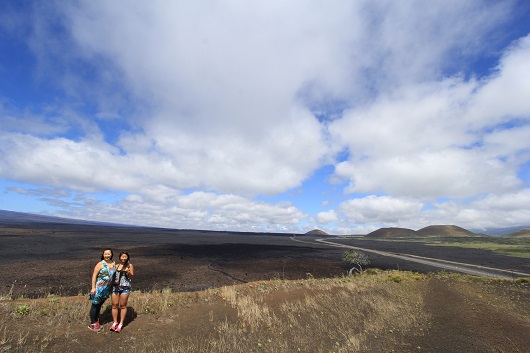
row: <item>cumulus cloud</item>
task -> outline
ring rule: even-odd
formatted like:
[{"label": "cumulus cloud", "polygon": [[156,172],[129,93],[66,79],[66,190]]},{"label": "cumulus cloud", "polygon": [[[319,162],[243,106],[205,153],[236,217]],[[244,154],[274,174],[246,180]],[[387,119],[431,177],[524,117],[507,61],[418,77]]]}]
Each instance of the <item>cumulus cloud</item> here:
[{"label": "cumulus cloud", "polygon": [[376,223],[380,224],[391,223],[396,223],[403,219],[418,217],[423,206],[421,202],[412,199],[408,200],[385,196],[377,196],[371,195],[363,198],[353,199],[341,203],[339,209],[345,219],[355,223]]},{"label": "cumulus cloud", "polygon": [[278,231],[287,232],[285,231],[299,232],[301,228],[297,225],[307,216],[291,204],[287,203],[273,204],[253,201],[240,196],[227,194],[221,195],[204,192],[194,192],[190,194],[173,196],[170,200],[149,200],[137,194],[128,195],[124,200],[110,204],[99,202],[87,197],[80,198],[76,204],[68,203],[58,215],[66,217],[127,224],[139,224],[150,226],[189,229],[232,230]]},{"label": "cumulus cloud", "polygon": [[334,210],[329,210],[331,211],[321,212],[318,213],[316,218],[318,223],[323,224],[327,224],[333,222],[335,222],[339,220],[338,216]]},{"label": "cumulus cloud", "polygon": [[470,99],[470,106],[468,114],[464,115],[465,119],[469,121],[475,128],[493,127],[497,124],[508,122],[514,119],[522,119],[528,121],[530,118],[530,104],[525,93],[530,90],[530,34],[514,42],[505,52],[493,74],[485,80],[479,91]]},{"label": "cumulus cloud", "polygon": [[330,222],[337,222],[332,229],[337,234],[366,234],[380,227],[403,227],[417,230],[426,226],[436,224],[454,224],[468,229],[483,230],[490,228],[502,228],[528,224],[530,213],[527,206],[530,199],[530,193],[528,189],[511,193],[498,194],[492,193],[475,197],[468,201],[452,200],[437,201],[431,204],[423,202],[419,199],[371,195],[361,198],[352,199],[342,202],[337,209],[322,213],[322,224],[326,225],[328,220],[327,215],[333,215],[333,219],[329,219]]},{"label": "cumulus cloud", "polygon": [[351,182],[346,191],[367,193],[380,191],[384,191],[396,196],[411,195],[409,196],[435,198],[442,195],[449,197],[463,198],[479,194],[496,189],[511,191],[520,186],[521,182],[514,173],[506,173],[508,167],[506,162],[492,158],[484,158],[474,151],[448,149],[437,152],[423,152],[419,150],[416,155],[391,156],[363,161],[351,161],[339,163],[336,170],[339,175],[351,177]]},{"label": "cumulus cloud", "polygon": [[530,199],[530,190],[526,189],[513,193],[497,194],[493,193],[479,197],[467,203],[462,203],[451,201],[434,204],[435,208],[425,213],[425,218],[438,224],[443,221],[449,219],[454,220],[453,224],[458,224],[464,227],[480,229],[510,227],[514,225],[526,225],[530,216],[530,212],[526,205]]},{"label": "cumulus cloud", "polygon": [[[36,6],[27,19],[18,12],[2,26],[26,41],[36,63],[34,83],[58,91],[56,101],[20,107],[0,108],[0,177],[80,193],[80,200],[68,201],[57,196],[65,215],[103,220],[111,214],[116,222],[166,226],[247,229],[280,226],[288,230],[313,222],[337,227],[342,232],[368,230],[375,224],[422,224],[429,221],[487,222],[487,209],[498,209],[502,195],[525,195],[527,186],[517,173],[530,158],[528,144],[530,104],[525,94],[530,91],[530,37],[518,39],[507,48],[499,48],[503,35],[490,36],[512,18],[513,2],[441,1],[335,1],[324,6],[318,1],[288,1],[203,3],[180,1],[114,1],[94,0],[69,3],[58,1]],[[328,203],[309,216],[292,202],[255,202],[256,196],[275,196],[300,187],[323,167],[334,165],[333,181],[345,181],[345,200],[333,211]],[[495,56],[499,49],[504,50],[492,72],[475,72],[472,63],[482,56]],[[107,191],[123,192],[126,196],[112,203],[101,203],[89,195]],[[513,210],[509,220],[524,222],[525,213]],[[323,205],[314,195],[316,205]]]},{"label": "cumulus cloud", "polygon": [[442,195],[459,198],[482,194],[494,190],[512,192],[523,185],[517,174],[519,169],[528,159],[530,150],[524,136],[528,136],[528,125],[530,118],[530,102],[519,95],[528,90],[527,83],[512,82],[517,71],[524,77],[530,70],[530,60],[522,60],[530,54],[527,37],[507,52],[501,60],[498,71],[493,76],[483,81],[456,79],[447,79],[434,84],[420,84],[413,87],[406,87],[400,92],[382,96],[373,103],[347,111],[342,119],[335,121],[330,127],[331,135],[340,143],[347,145],[350,152],[350,158],[338,164],[336,169],[339,176],[350,181],[349,192],[387,192],[394,195],[407,195],[421,197],[436,197]]},{"label": "cumulus cloud", "polygon": [[[204,187],[223,192],[242,192],[249,195],[277,193],[299,185],[309,175],[318,169],[328,153],[321,126],[304,101],[305,87],[316,85],[332,89],[341,84],[344,68],[336,64],[350,32],[338,35],[340,27],[356,14],[348,3],[326,9],[330,16],[323,16],[297,4],[271,4],[257,8],[250,4],[232,3],[224,6],[158,2],[153,3],[133,2],[125,7],[118,2],[95,1],[67,5],[56,3],[64,15],[67,36],[58,36],[45,20],[61,17],[46,8],[41,12],[49,18],[39,17],[32,39],[41,66],[52,75],[59,74],[74,97],[78,91],[87,92],[87,98],[94,98],[90,91],[100,91],[106,93],[98,97],[98,107],[105,110],[96,116],[116,115],[107,111],[115,103],[115,114],[138,128],[120,132],[118,145],[134,162],[145,159],[161,161],[182,175],[164,178],[165,173],[158,173],[163,183],[176,188]],[[84,83],[72,61],[87,65],[96,74]],[[62,46],[49,44],[49,37],[65,40]],[[116,99],[115,88],[123,89],[123,97]],[[64,63],[59,71],[53,63],[57,61]]]}]

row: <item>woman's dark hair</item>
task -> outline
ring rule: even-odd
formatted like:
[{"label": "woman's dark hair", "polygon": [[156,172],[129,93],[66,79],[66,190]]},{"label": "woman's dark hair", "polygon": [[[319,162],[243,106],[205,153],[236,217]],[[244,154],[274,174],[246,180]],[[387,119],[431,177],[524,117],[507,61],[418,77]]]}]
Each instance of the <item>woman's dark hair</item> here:
[{"label": "woman's dark hair", "polygon": [[112,249],[108,248],[105,248],[107,249],[104,249],[101,256],[101,260],[104,260],[104,252],[108,250],[111,252],[111,257],[110,259],[114,258],[113,257],[113,253]]},{"label": "woman's dark hair", "polygon": [[125,254],[126,256],[127,254],[127,261],[124,263],[128,263],[130,259],[130,257],[128,253],[129,252],[121,252],[119,255],[119,259],[121,259],[121,256]]}]

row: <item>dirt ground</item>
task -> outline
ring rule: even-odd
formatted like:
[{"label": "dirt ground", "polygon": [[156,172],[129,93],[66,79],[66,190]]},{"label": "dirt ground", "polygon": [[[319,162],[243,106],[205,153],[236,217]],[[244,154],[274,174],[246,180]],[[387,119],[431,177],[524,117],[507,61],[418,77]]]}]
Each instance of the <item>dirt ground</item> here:
[{"label": "dirt ground", "polygon": [[[530,309],[527,304],[530,303],[530,287],[525,288],[518,292],[511,292],[512,288],[499,283],[488,288],[490,297],[476,296],[474,292],[462,292],[459,287],[462,284],[442,281],[430,281],[427,299],[427,309],[431,316],[430,325],[427,329],[425,335],[418,338],[413,344],[422,348],[418,351],[439,352],[526,352],[530,350]],[[499,302],[504,295],[520,305],[521,312],[507,312],[504,303]]]},{"label": "dirt ground", "polygon": [[[0,234],[0,295],[15,297],[45,297],[50,294],[71,295],[88,293],[91,272],[104,247],[112,247],[116,255],[123,250],[129,251],[136,270],[134,289],[148,291],[168,288],[180,292],[191,292],[263,280],[335,277],[344,275],[348,268],[341,261],[342,250],[319,245],[295,243],[285,235],[258,235],[193,231],[176,231],[157,229],[48,225],[37,227],[3,228]],[[483,287],[489,296],[477,295],[457,282],[447,280],[431,279],[425,285],[425,307],[431,318],[420,334],[403,332],[398,339],[388,340],[384,337],[374,337],[373,347],[365,352],[530,352],[530,286],[505,286],[501,282]],[[71,345],[66,351],[107,352],[111,349],[126,349],[135,345],[146,335],[163,338],[177,329],[180,334],[207,335],[212,329],[205,320],[215,303],[196,303],[186,308],[161,315],[135,313],[134,308],[130,308],[130,319],[121,335],[114,335],[106,330],[98,334],[88,331],[84,323],[75,323],[69,328]],[[505,268],[528,268],[530,260],[495,255],[490,252],[472,249],[435,248],[426,250],[419,244],[407,244],[407,251],[425,255],[425,251],[436,251],[436,257],[473,261],[488,265],[496,263]],[[384,258],[371,257],[373,268],[410,270],[426,273],[435,269],[408,263],[393,263]],[[495,302],[501,298],[512,298],[514,311],[507,311]],[[44,351],[57,352],[65,351],[65,342],[54,342]],[[235,315],[223,305],[218,305],[219,315]],[[108,326],[111,317],[103,315],[102,323]],[[398,243],[385,246],[399,247]]]},{"label": "dirt ground", "polygon": [[[382,352],[479,353],[489,352],[526,353],[530,347],[530,289],[528,285],[496,281],[468,283],[453,279],[433,277],[417,284],[417,289],[423,295],[424,314],[428,319],[407,330],[396,330],[390,325],[381,328],[381,334],[369,334],[361,348],[355,352],[378,353]],[[238,312],[221,299],[206,301],[190,292],[184,301],[159,313],[149,313],[137,312],[134,307],[130,307],[124,329],[119,335],[108,330],[112,321],[109,312],[104,312],[100,319],[103,329],[100,333],[89,332],[83,319],[76,320],[66,325],[58,325],[52,321],[46,322],[45,318],[28,319],[9,314],[4,317],[1,327],[8,327],[9,331],[3,330],[4,337],[15,337],[15,342],[0,343],[0,352],[102,352],[116,351],[139,352],[205,352],[200,349],[183,351],[179,345],[172,348],[167,342],[189,342],[207,339],[216,333],[222,323],[237,322]],[[304,346],[300,352],[354,352],[349,350],[335,350],[334,327],[328,327],[318,334],[322,336],[320,343],[331,348],[325,350]],[[306,294],[307,288],[302,288],[287,296],[279,292],[267,296],[262,305],[275,307],[296,297],[303,298]],[[233,337],[234,340],[265,342],[262,337],[268,337],[267,329],[254,331],[242,330]],[[282,352],[268,349],[265,345],[241,350],[209,350],[209,352]],[[311,327],[313,323],[300,318],[301,326]],[[247,291],[252,284],[243,284],[239,291]],[[17,339],[24,339],[25,343],[21,346],[16,343]],[[316,334],[312,330],[308,335]]]}]

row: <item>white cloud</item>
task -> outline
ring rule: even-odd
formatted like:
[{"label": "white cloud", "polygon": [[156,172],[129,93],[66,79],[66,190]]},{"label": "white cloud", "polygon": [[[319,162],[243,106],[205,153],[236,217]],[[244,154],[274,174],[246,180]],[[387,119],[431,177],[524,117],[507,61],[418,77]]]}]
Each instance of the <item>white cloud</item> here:
[{"label": "white cloud", "polygon": [[[490,210],[493,212],[503,212],[522,211],[529,215],[530,209],[528,206],[530,201],[530,190],[528,189],[515,193],[504,194],[500,195],[496,194],[491,194],[486,197],[473,202],[472,206],[484,210]],[[504,217],[506,215],[500,215],[494,218]]]},{"label": "white cloud", "polygon": [[[301,100],[301,92],[309,85],[335,90],[342,84],[346,62],[337,66],[342,48],[354,33],[340,29],[358,14],[347,2],[318,10],[298,4],[271,3],[258,9],[253,5],[235,2],[223,6],[159,2],[151,3],[133,2],[124,7],[120,2],[90,1],[67,6],[64,11],[72,41],[61,46],[48,45],[48,38],[57,34],[45,24],[44,18],[39,18],[33,40],[41,65],[50,71],[68,76],[62,80],[74,91],[102,91],[99,102],[103,112],[95,115],[116,116],[115,112],[105,110],[115,104],[116,111],[130,104],[128,122],[138,128],[133,132],[122,131],[119,146],[128,158],[121,158],[120,162],[132,165],[124,168],[124,174],[152,164],[163,164],[154,168],[151,178],[176,189],[199,187],[226,192],[238,192],[250,195],[278,193],[298,185],[318,168],[328,153],[321,126]],[[96,72],[85,84],[73,69],[70,61],[98,65]],[[126,90],[122,95],[132,94],[132,99],[124,103],[124,98],[116,99],[116,77],[121,75],[119,87]],[[62,58],[69,61],[56,72],[53,62]],[[330,16],[322,16],[321,10],[326,11]],[[50,15],[49,10],[38,13]],[[148,176],[144,184],[151,183]],[[52,64],[46,62],[47,54]]]},{"label": "white cloud", "polygon": [[418,217],[423,206],[421,202],[411,199],[403,199],[386,196],[377,196],[371,195],[361,198],[353,199],[342,202],[339,206],[339,210],[344,219],[358,224],[367,223],[396,223],[402,220]]},{"label": "white cloud", "polygon": [[[481,82],[473,80],[447,79],[435,84],[423,84],[402,88],[399,92],[383,96],[369,105],[349,110],[342,119],[335,121],[330,127],[331,134],[339,144],[347,145],[350,152],[350,159],[337,164],[337,175],[351,182],[348,191],[365,193],[384,192],[394,195],[426,196],[433,197],[444,196],[461,198],[496,191],[512,192],[523,185],[517,174],[520,167],[528,160],[530,149],[528,144],[530,111],[530,101],[521,95],[530,90],[524,77],[530,70],[530,60],[524,60],[530,53],[529,39],[524,39],[503,57],[498,71],[492,79]],[[524,79],[516,80],[517,72]]]},{"label": "white cloud", "polygon": [[318,223],[323,224],[327,224],[332,222],[336,222],[340,219],[339,218],[334,210],[330,210],[330,211],[323,212],[319,212],[316,217]]},{"label": "white cloud", "polygon": [[[422,224],[426,221],[486,223],[488,206],[496,210],[503,194],[520,196],[525,184],[518,177],[518,170],[529,160],[529,127],[530,37],[520,39],[506,50],[492,76],[470,73],[470,63],[497,50],[502,37],[489,35],[510,19],[512,2],[442,1],[336,1],[324,4],[318,1],[287,1],[206,3],[179,1],[91,1],[35,5],[31,36],[27,41],[37,60],[36,83],[67,93],[51,105],[37,105],[16,109],[0,108],[0,176],[23,182],[83,192],[119,191],[129,195],[121,201],[105,205],[84,196],[73,204],[57,199],[69,214],[125,223],[187,227],[207,225],[214,229],[267,228],[294,229],[308,217],[291,203],[264,203],[251,200],[255,195],[277,195],[301,186],[324,165],[332,163],[338,150],[350,153],[338,162],[332,180],[347,180],[346,193],[383,195],[348,200],[335,209],[310,215],[319,224],[335,224],[340,232],[370,230],[373,224]],[[440,197],[454,198],[423,213],[420,208]],[[14,33],[27,33],[29,24],[5,24]],[[521,221],[526,217],[525,211],[511,210],[506,219]],[[493,194],[480,202],[464,204],[461,199]],[[324,113],[320,122],[314,112]]]},{"label": "white cloud", "polygon": [[251,227],[257,231],[277,231],[281,228],[285,231],[300,231],[298,224],[307,216],[291,204],[285,203],[272,204],[261,202],[257,202],[235,195],[218,195],[213,193],[199,192],[194,192],[187,195],[174,195],[171,200],[166,199],[159,202],[148,200],[137,194],[127,196],[124,200],[108,204],[96,202],[85,196],[75,203],[64,202],[65,211],[58,214],[62,216],[99,221],[131,224],[189,229],[234,230],[247,230]]},{"label": "white cloud", "polygon": [[85,141],[77,142],[64,138],[56,138],[49,140],[22,134],[0,134],[0,140],[1,150],[3,157],[0,161],[0,172],[5,176],[27,182],[31,182],[58,187],[66,187],[76,190],[94,192],[106,187],[111,187],[117,190],[122,190],[133,183],[134,177],[127,176],[119,162],[118,149],[100,141]]},{"label": "white cloud", "polygon": [[75,141],[65,138],[46,139],[24,134],[8,133],[0,134],[3,158],[0,162],[0,169],[3,175],[29,182],[69,187],[75,190],[90,191],[109,189],[132,191],[153,187],[161,183],[172,190],[199,187],[248,194],[280,192],[296,186],[317,167],[322,156],[322,146],[319,146],[320,128],[317,122],[309,118],[305,123],[295,121],[291,131],[271,128],[261,141],[250,141],[244,136],[233,136],[223,135],[196,139],[176,131],[174,135],[160,139],[152,146],[145,137],[129,135],[120,148],[131,146],[132,152],[125,155],[117,148],[97,138]]},{"label": "white cloud", "polygon": [[321,133],[321,128],[316,119],[306,111],[298,109],[286,113],[284,122],[270,126],[261,132],[261,136],[249,135],[244,131],[218,129],[214,132],[205,130],[202,136],[197,136],[170,126],[160,125],[150,136],[156,140],[157,153],[164,156],[178,170],[197,181],[196,185],[227,192],[241,192],[247,194],[265,193],[270,194],[284,191],[298,185],[320,165],[321,159],[325,156],[326,150]]},{"label": "white cloud", "polygon": [[127,195],[124,201],[128,203],[139,203],[143,202],[143,197],[139,195],[135,194],[130,194],[132,195]]},{"label": "white cloud", "polygon": [[469,114],[465,118],[470,121],[473,127],[480,129],[486,127],[492,127],[500,123],[508,122],[516,118],[526,120],[530,120],[530,101],[527,94],[530,90],[530,34],[514,43],[509,49],[505,51],[496,71],[489,79],[484,82],[482,87],[470,101],[470,105]]},{"label": "white cloud", "polygon": [[530,199],[530,190],[526,189],[518,192],[501,194],[492,193],[476,199],[466,204],[453,201],[435,204],[436,209],[424,213],[425,218],[432,224],[447,224],[448,219],[453,220],[453,223],[468,228],[495,228],[510,227],[516,225],[528,225],[530,218],[530,211],[527,206]]},{"label": "white cloud", "polygon": [[[122,140],[121,148],[143,166],[153,159],[166,165],[165,173],[157,173],[158,181],[175,188],[205,187],[223,192],[261,193],[272,194],[297,186],[317,169],[330,153],[321,132],[322,128],[307,108],[324,99],[350,99],[356,95],[366,96],[366,87],[357,82],[372,79],[378,90],[388,91],[387,85],[437,77],[445,59],[457,49],[467,48],[480,35],[486,35],[488,27],[504,18],[506,12],[500,4],[494,13],[469,2],[456,1],[449,4],[396,3],[375,4],[371,2],[341,2],[326,7],[302,2],[270,2],[265,6],[231,2],[222,6],[194,4],[182,2],[129,3],[126,8],[118,2],[92,1],[69,6],[65,12],[71,23],[71,33],[81,58],[101,58],[121,71],[130,90],[139,99],[156,105],[149,118],[137,121],[147,136],[128,134],[127,140],[145,141],[143,150]],[[433,96],[434,102],[425,101],[424,105],[442,106],[448,100]],[[433,143],[432,138],[437,132],[438,124],[433,126],[424,143]],[[418,111],[416,121],[425,117]],[[370,129],[362,132],[370,137]]]},{"label": "white cloud", "polygon": [[510,3],[489,4],[487,7],[483,2],[464,1],[425,2],[421,1],[366,1],[364,5],[366,9],[362,47],[355,48],[357,55],[355,59],[360,61],[366,75],[365,80],[362,84],[375,89],[379,92],[391,92],[413,83],[437,80],[444,76],[446,71],[458,72],[465,67],[468,58],[473,57],[478,52],[488,51],[488,45],[492,45],[495,41],[494,37],[489,35],[493,28],[504,21],[510,9]]},{"label": "white cloud", "polygon": [[330,125],[330,131],[336,143],[348,146],[354,155],[379,157],[384,156],[415,153],[419,150],[437,150],[453,146],[464,146],[473,143],[474,137],[460,123],[462,110],[476,86],[473,82],[467,83],[459,79],[447,79],[442,81],[403,87],[398,91],[386,95],[382,95],[376,100],[366,105],[353,108],[346,111],[342,119],[338,119]]},{"label": "white cloud", "polygon": [[441,196],[461,198],[476,195],[492,190],[512,191],[521,185],[521,181],[513,173],[507,173],[507,164],[497,159],[486,159],[477,152],[465,150],[449,150],[432,153],[418,151],[418,155],[391,156],[358,161],[343,162],[336,167],[339,175],[351,177],[351,182],[346,191],[368,193],[382,190],[396,196],[408,195],[415,197],[426,197],[435,198]]}]

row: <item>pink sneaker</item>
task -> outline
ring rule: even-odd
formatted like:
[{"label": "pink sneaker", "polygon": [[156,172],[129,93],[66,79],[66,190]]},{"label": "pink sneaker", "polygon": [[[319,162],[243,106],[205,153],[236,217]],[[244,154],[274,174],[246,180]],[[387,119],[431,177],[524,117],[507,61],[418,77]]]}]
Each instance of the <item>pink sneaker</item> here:
[{"label": "pink sneaker", "polygon": [[118,333],[121,332],[122,328],[123,327],[121,323],[115,328],[115,329],[114,331]]},{"label": "pink sneaker", "polygon": [[93,331],[95,332],[99,332],[101,329],[101,327],[97,321],[96,323],[92,324],[89,325],[88,328]]},{"label": "pink sneaker", "polygon": [[117,321],[116,323],[115,321],[110,328],[109,330],[111,331],[115,331],[118,325]]}]

